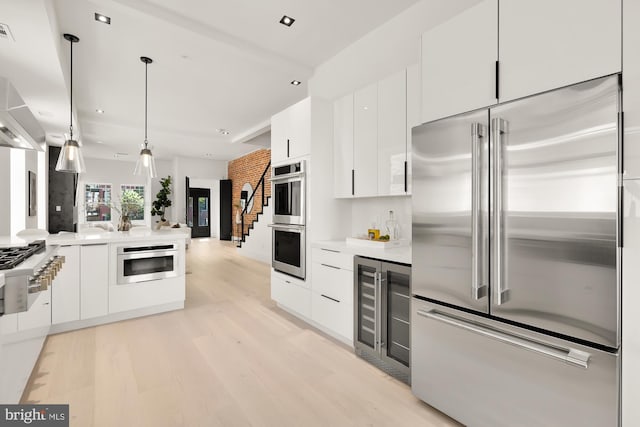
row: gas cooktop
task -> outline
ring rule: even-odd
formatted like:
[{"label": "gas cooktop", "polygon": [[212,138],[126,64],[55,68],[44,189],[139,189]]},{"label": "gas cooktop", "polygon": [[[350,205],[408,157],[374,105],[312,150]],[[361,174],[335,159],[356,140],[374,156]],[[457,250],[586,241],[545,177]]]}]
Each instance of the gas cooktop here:
[{"label": "gas cooktop", "polygon": [[38,240],[26,246],[0,248],[0,270],[7,270],[15,267],[31,256],[44,251],[46,247],[46,242],[43,240]]}]

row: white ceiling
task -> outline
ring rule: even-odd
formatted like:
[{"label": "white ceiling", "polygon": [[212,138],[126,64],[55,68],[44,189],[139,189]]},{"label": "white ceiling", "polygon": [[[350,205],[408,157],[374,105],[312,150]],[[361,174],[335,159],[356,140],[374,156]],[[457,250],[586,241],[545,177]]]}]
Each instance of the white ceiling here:
[{"label": "white ceiling", "polygon": [[[0,22],[10,25],[16,42],[0,40],[0,72],[11,80],[44,126],[50,141],[57,142],[53,135],[62,135],[68,127],[68,94],[67,89],[69,44],[61,36],[67,32],[79,36],[80,42],[74,46],[74,99],[85,156],[112,159],[115,153],[126,153],[134,159],[144,138],[144,65],[138,58],[147,55],[155,61],[149,67],[149,141],[157,158],[171,159],[174,155],[229,160],[256,149],[256,145],[232,142],[260,127],[275,113],[305,97],[307,92],[306,82],[315,67],[384,22],[406,9],[418,0],[147,0],[0,0]],[[277,23],[284,13],[297,19],[291,29]],[[111,17],[111,26],[94,21],[95,11]],[[218,128],[230,129],[231,135],[225,136],[217,133]],[[292,79],[303,81],[301,86],[289,85]],[[105,110],[104,114],[95,113],[97,108]]]}]

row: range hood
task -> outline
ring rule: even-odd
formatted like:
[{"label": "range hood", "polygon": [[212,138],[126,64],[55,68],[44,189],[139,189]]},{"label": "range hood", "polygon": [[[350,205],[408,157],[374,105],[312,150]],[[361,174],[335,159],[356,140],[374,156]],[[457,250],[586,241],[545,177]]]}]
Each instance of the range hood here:
[{"label": "range hood", "polygon": [[6,147],[44,151],[45,133],[35,117],[13,86],[6,78],[0,77],[0,147]]}]

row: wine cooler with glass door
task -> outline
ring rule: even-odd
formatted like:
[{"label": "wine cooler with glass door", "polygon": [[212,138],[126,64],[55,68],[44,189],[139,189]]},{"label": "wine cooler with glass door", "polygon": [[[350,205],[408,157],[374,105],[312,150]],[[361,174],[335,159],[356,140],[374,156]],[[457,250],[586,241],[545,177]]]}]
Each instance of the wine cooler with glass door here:
[{"label": "wine cooler with glass door", "polygon": [[357,256],[354,261],[354,317],[354,345],[356,354],[396,378],[408,384],[410,383],[410,283],[411,267],[403,264],[398,264]]}]

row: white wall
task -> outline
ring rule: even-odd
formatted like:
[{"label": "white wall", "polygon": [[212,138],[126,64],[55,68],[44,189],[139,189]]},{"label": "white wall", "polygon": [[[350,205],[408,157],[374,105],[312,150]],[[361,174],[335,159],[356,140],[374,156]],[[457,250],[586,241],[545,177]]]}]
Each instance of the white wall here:
[{"label": "white wall", "polygon": [[351,236],[356,237],[361,236],[366,236],[368,230],[372,225],[375,222],[382,235],[387,234],[385,225],[389,217],[389,211],[393,210],[395,219],[399,226],[400,239],[411,239],[411,197],[407,196],[393,196],[391,197],[365,198],[352,200],[351,213],[352,217],[351,230]]},{"label": "white wall", "polygon": [[[19,231],[26,228],[39,228],[46,229],[47,210],[46,185],[46,157],[44,153],[28,150],[4,148],[0,149],[0,236],[7,236],[14,235]],[[37,174],[37,215],[29,217],[28,209],[29,192],[28,180],[28,170]]]},{"label": "white wall", "polygon": [[309,82],[309,94],[327,99],[333,99],[377,81],[418,62],[421,33],[452,17],[463,10],[481,1],[479,0],[422,0],[403,12],[372,31],[316,68]]},{"label": "white wall", "polygon": [[[111,184],[112,188],[112,200],[118,207],[121,196],[120,186],[125,184],[132,185],[144,185],[146,189],[145,192],[145,208],[144,206],[145,217],[144,221],[133,221],[134,224],[137,223],[151,226],[152,220],[150,213],[152,197],[155,199],[155,195],[152,196],[151,189],[150,182],[146,177],[134,176],[135,162],[119,160],[110,160],[89,158],[85,158],[86,172],[79,175],[78,186],[78,224],[87,224],[85,217],[85,209],[84,198],[85,184],[91,183],[106,184]],[[116,229],[120,218],[118,211],[112,210],[111,215],[111,222]]]},{"label": "white wall", "polygon": [[7,236],[11,234],[11,193],[10,154],[11,150],[8,148],[0,148],[0,236]]}]

